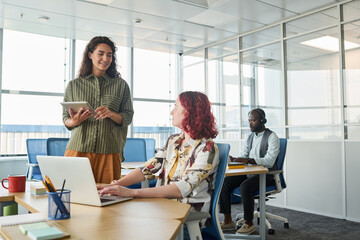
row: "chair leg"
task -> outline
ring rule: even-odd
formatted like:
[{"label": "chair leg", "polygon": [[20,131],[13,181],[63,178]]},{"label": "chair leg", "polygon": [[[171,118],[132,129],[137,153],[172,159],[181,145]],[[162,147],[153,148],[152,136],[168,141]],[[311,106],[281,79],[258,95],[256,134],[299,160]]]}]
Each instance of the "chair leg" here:
[{"label": "chair leg", "polygon": [[282,221],[285,223],[288,223],[288,219],[284,217],[279,216],[274,214],[268,213],[266,213],[266,217],[269,218]]},{"label": "chair leg", "polygon": [[32,180],[33,168],[33,166],[29,166],[28,169],[28,174],[27,178],[28,180]]},{"label": "chair leg", "polygon": [[243,219],[243,213],[239,213],[240,214],[237,214],[235,219],[237,220],[235,221],[238,221],[242,219]]},{"label": "chair leg", "polygon": [[202,237],[199,224],[201,222],[198,220],[194,220],[196,221],[189,221],[185,222],[185,224],[187,227],[189,235],[191,240],[202,240]]}]

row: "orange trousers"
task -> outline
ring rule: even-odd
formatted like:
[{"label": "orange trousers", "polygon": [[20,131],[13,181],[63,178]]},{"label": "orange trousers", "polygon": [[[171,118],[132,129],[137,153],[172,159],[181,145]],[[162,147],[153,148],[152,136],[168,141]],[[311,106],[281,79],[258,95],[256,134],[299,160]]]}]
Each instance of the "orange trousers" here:
[{"label": "orange trousers", "polygon": [[[87,157],[90,161],[91,166],[96,183],[109,183],[113,180],[117,180],[120,179],[121,173],[121,162],[119,153],[113,154],[103,154],[83,152],[79,152],[67,149],[65,150],[65,156],[76,157]],[[81,169],[78,170],[81,171]]]}]

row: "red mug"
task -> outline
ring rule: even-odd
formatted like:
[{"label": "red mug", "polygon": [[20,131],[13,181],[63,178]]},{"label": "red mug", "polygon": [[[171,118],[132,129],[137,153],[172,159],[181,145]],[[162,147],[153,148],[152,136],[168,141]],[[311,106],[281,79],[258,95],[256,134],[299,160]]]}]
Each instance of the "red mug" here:
[{"label": "red mug", "polygon": [[[4,188],[9,190],[9,192],[25,192],[26,178],[26,176],[24,175],[9,175],[8,178],[6,178],[2,179],[1,183]],[[8,186],[7,188],[4,184],[4,181],[8,181]]]}]

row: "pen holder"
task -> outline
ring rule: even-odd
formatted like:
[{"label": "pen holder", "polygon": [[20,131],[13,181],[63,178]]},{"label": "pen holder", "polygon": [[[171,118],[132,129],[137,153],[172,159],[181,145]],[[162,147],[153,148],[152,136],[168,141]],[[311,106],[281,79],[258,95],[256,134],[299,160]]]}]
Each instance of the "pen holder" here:
[{"label": "pen holder", "polygon": [[70,218],[70,195],[71,191],[69,190],[63,190],[62,193],[60,189],[56,192],[49,192],[48,195],[48,219],[53,220],[57,220],[66,219]]}]

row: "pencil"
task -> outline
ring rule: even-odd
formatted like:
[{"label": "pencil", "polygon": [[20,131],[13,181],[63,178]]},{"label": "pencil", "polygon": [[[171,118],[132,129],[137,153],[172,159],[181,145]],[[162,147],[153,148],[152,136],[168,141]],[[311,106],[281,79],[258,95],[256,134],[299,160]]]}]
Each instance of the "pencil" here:
[{"label": "pencil", "polygon": [[44,177],[46,181],[49,185],[50,186],[50,190],[53,192],[56,192],[56,190],[50,179],[45,175]]}]

